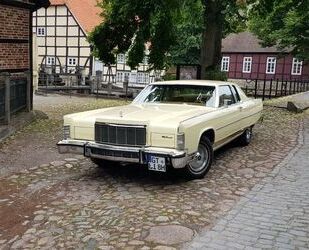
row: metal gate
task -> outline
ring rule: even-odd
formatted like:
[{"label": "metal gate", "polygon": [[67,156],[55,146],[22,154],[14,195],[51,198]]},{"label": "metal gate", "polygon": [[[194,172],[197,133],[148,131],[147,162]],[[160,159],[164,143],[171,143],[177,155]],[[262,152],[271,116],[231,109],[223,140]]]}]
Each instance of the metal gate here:
[{"label": "metal gate", "polygon": [[[5,81],[0,80],[0,124],[4,122],[7,123],[8,116],[17,113],[17,112],[27,108],[27,88],[28,86],[27,81],[28,81],[27,77],[17,77],[19,78],[14,77],[6,76],[7,77]],[[6,86],[7,81],[9,81],[9,91],[7,91]],[[9,110],[9,114],[6,114],[7,110]],[[7,93],[8,93],[9,98],[6,97]],[[7,105],[8,107],[5,106]]]}]

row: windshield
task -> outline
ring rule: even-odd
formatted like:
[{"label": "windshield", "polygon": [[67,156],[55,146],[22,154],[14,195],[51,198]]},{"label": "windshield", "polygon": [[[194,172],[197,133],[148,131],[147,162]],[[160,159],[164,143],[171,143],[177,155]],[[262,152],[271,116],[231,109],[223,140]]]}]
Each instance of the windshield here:
[{"label": "windshield", "polygon": [[150,85],[143,90],[136,98],[133,103],[139,104],[144,103],[184,103],[192,105],[198,105],[210,107],[215,107],[215,87],[213,86],[184,85]]}]

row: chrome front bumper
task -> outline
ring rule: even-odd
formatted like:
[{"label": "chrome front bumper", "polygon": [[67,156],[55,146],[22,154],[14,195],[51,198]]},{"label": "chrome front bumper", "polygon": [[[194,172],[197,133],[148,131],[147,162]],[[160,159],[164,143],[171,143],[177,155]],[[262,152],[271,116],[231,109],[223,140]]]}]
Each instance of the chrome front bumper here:
[{"label": "chrome front bumper", "polygon": [[187,164],[195,159],[196,154],[187,155],[186,152],[173,149],[150,147],[141,148],[139,147],[129,147],[108,145],[104,144],[100,144],[93,142],[77,140],[63,140],[57,144],[59,153],[63,154],[67,153],[80,154],[86,156],[84,157],[103,159],[113,161],[125,162],[129,163],[148,164],[148,156],[153,155],[160,157],[165,157],[168,163],[174,168],[184,168]]}]

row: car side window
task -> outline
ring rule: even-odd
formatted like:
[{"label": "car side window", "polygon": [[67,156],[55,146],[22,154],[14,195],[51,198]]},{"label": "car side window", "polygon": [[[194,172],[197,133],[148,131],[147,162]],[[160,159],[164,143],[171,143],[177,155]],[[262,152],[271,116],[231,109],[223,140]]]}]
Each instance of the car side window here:
[{"label": "car side window", "polygon": [[233,94],[236,101],[236,102],[240,102],[241,101],[240,96],[235,86],[233,85],[232,84],[231,89]]},{"label": "car side window", "polygon": [[224,106],[225,102],[225,100],[228,100],[229,104],[230,105],[235,103],[235,100],[230,88],[228,85],[223,85],[225,86],[219,86],[219,107],[220,107]]}]

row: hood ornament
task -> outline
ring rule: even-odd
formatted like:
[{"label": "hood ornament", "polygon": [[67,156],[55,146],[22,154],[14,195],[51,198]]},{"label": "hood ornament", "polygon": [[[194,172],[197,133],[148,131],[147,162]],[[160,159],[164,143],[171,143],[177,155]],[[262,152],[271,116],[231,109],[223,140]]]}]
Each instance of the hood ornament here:
[{"label": "hood ornament", "polygon": [[123,117],[123,111],[120,111],[119,114],[122,119]]}]

